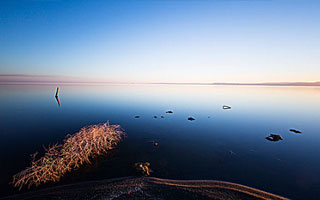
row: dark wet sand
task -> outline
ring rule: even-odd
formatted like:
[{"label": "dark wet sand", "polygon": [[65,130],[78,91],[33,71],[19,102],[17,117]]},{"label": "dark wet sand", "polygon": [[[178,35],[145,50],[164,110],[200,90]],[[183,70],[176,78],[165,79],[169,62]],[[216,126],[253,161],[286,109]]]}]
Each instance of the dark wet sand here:
[{"label": "dark wet sand", "polygon": [[193,181],[161,179],[152,177],[127,177],[123,178],[99,181],[86,182],[75,184],[55,187],[8,197],[2,199],[218,199],[222,200],[229,199],[248,199],[252,200],[259,199],[288,199],[283,197],[256,189],[241,185],[228,182],[218,181]]}]

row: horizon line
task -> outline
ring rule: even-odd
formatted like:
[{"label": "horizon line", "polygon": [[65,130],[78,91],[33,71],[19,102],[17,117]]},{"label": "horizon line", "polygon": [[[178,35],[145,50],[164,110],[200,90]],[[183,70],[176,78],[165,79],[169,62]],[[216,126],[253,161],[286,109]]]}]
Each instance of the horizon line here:
[{"label": "horizon line", "polygon": [[252,85],[253,86],[320,86],[320,81],[304,81],[298,82],[300,81],[294,82],[251,82],[253,83],[247,82],[146,82],[124,81],[109,81],[101,79],[99,80],[91,80],[90,78],[80,77],[65,76],[53,75],[38,75],[16,74],[0,74],[0,85],[5,85],[16,84],[14,85],[23,84],[144,84],[167,85],[231,85],[235,86],[239,85],[248,86]]},{"label": "horizon line", "polygon": [[101,85],[116,84],[127,85],[125,84],[132,85],[186,85],[204,85],[211,86],[209,85],[216,86],[270,86],[320,86],[320,82],[272,82],[250,83],[234,83],[228,82],[224,83],[218,82],[207,83],[185,82],[130,82],[118,82],[96,81],[1,81],[0,79],[0,85],[22,85],[26,84],[31,85],[42,85],[40,84],[50,85],[96,85],[94,84]]}]

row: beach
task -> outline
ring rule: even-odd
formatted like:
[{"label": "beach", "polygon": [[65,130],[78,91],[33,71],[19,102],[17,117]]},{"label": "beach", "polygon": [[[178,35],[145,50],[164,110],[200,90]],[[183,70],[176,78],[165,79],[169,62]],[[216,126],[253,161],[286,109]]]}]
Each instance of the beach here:
[{"label": "beach", "polygon": [[267,200],[285,200],[286,198],[257,189],[229,182],[204,180],[177,180],[163,179],[152,177],[126,177],[124,178],[113,179],[98,181],[86,182],[50,188],[4,198],[1,200],[28,199],[108,199],[214,199],[227,200],[231,199],[256,200],[260,199]]}]

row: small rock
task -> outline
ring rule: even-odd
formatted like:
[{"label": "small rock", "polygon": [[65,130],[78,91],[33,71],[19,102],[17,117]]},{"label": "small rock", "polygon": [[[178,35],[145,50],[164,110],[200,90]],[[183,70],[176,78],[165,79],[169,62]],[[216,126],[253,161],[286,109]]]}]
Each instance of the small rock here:
[{"label": "small rock", "polygon": [[170,110],[165,113],[173,114],[172,113],[174,112]]},{"label": "small rock", "polygon": [[230,155],[233,155],[234,153],[231,149],[229,152]]},{"label": "small rock", "polygon": [[191,121],[192,121],[196,119],[192,117],[188,117],[188,120]]},{"label": "small rock", "polygon": [[265,138],[270,141],[274,141],[275,142],[276,141],[283,140],[283,139],[280,135],[274,134],[271,134]]},{"label": "small rock", "polygon": [[137,174],[141,176],[149,176],[152,171],[149,167],[150,167],[150,163],[148,162],[143,163],[141,162],[137,162],[139,163],[135,163],[134,168]]},{"label": "small rock", "polygon": [[302,132],[298,130],[294,129],[292,129],[288,130],[297,134],[301,134]]},{"label": "small rock", "polygon": [[155,118],[159,118],[156,116],[152,117]]},{"label": "small rock", "polygon": [[137,115],[136,117],[135,115],[135,118],[139,118],[141,117]]},{"label": "small rock", "polygon": [[161,116],[161,118],[164,118],[164,116]]},{"label": "small rock", "polygon": [[231,109],[231,107],[226,105],[222,105],[224,106],[221,108],[226,109]]},{"label": "small rock", "polygon": [[148,141],[151,143],[155,146],[158,146],[160,144],[158,142],[154,141]]}]

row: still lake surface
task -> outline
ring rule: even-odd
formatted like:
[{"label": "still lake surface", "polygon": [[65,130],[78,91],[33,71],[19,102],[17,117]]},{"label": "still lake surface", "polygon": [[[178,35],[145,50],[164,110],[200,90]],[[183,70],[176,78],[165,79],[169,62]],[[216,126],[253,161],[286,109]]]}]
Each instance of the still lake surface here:
[{"label": "still lake surface", "polygon": [[[29,165],[29,154],[42,150],[42,146],[62,141],[66,134],[76,132],[84,126],[108,121],[112,124],[119,124],[128,135],[109,157],[99,159],[91,165],[85,166],[65,178],[55,185],[128,176],[133,176],[132,165],[136,162],[149,161],[154,172],[152,176],[171,179],[220,180],[242,184],[294,199],[319,199],[320,192],[320,87],[281,87],[259,86],[215,86],[193,85],[82,85],[78,86],[60,85],[60,108],[54,97],[56,85],[0,85],[0,197],[18,192],[9,183],[12,176]],[[284,140],[276,142],[269,141],[265,139],[270,133],[280,134]],[[295,134],[288,130],[292,128],[301,130],[303,134]],[[223,110],[222,105],[230,105],[233,109]],[[160,145],[155,147],[150,141],[157,141]],[[190,116],[195,117],[194,121],[186,120]],[[167,110],[172,110],[174,114],[165,114]],[[141,116],[139,119],[134,118],[135,114]]]}]

